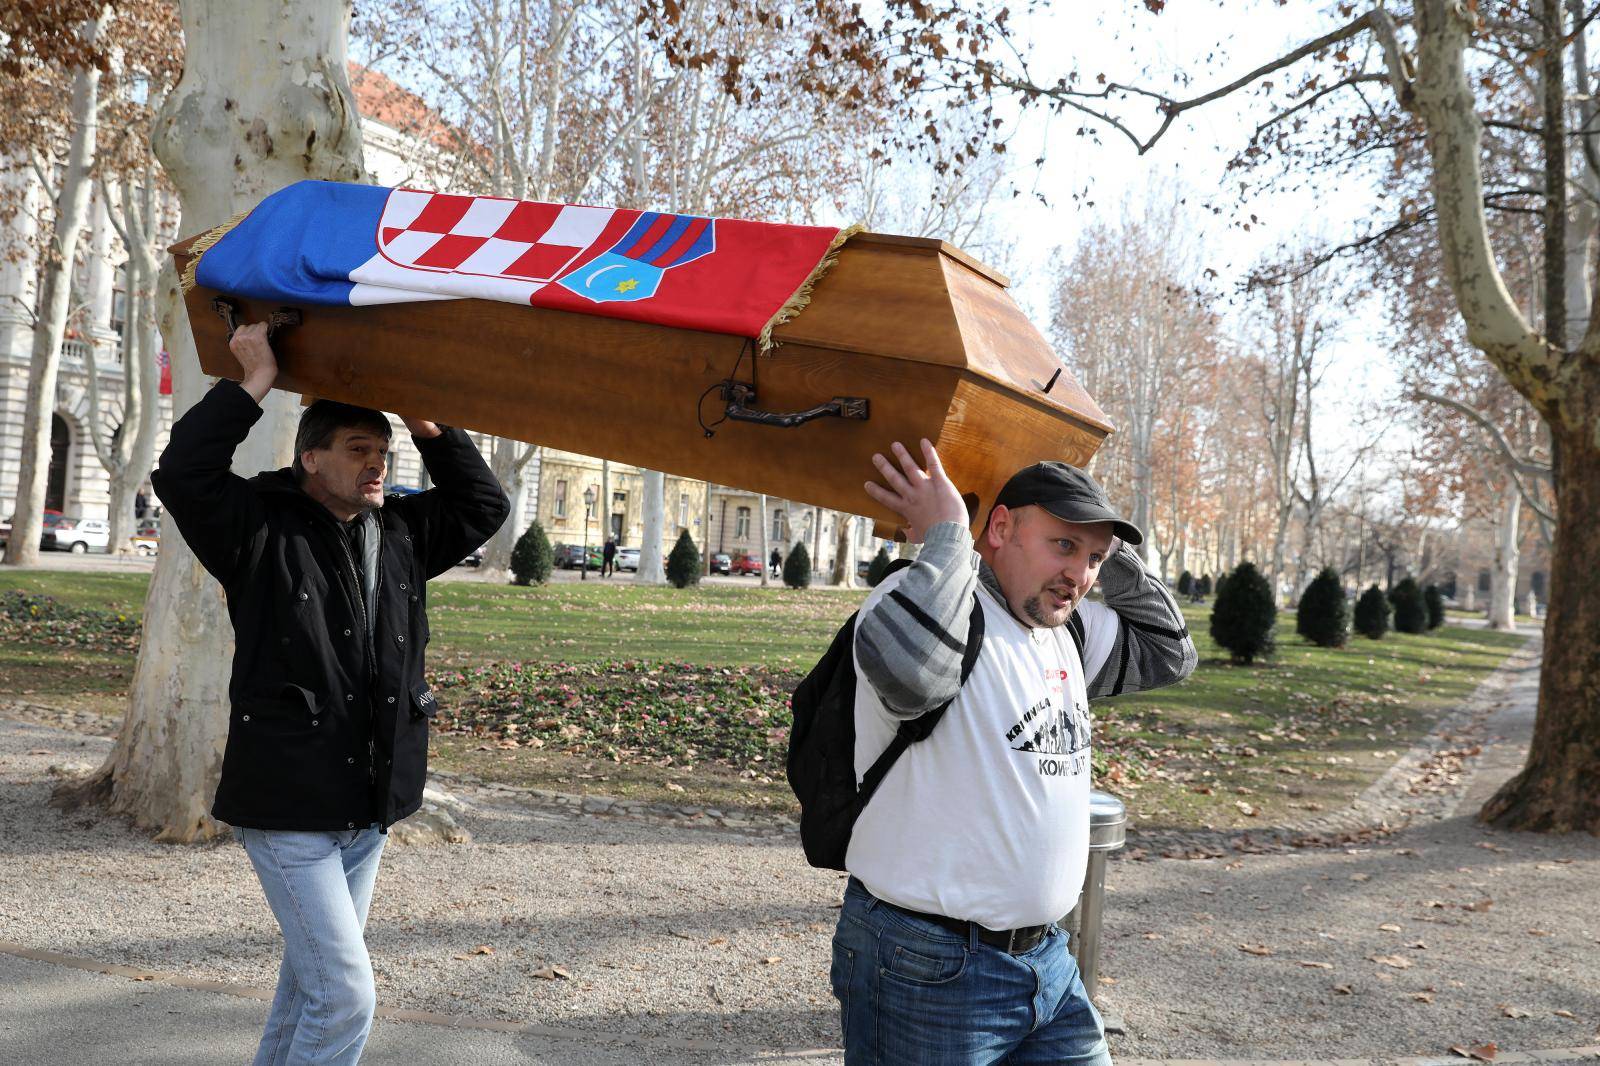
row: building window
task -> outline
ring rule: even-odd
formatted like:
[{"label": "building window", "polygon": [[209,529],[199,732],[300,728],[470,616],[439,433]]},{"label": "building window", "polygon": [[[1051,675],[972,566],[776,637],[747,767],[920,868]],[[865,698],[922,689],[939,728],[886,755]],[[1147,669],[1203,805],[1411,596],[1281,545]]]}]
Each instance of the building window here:
[{"label": "building window", "polygon": [[567,511],[566,505],[567,489],[567,482],[563,479],[558,479],[555,486],[554,499],[554,515],[557,519],[566,517]]},{"label": "building window", "polygon": [[689,524],[689,511],[690,499],[687,494],[680,494],[680,515],[678,524],[682,527],[687,527]]},{"label": "building window", "polygon": [[111,302],[109,328],[112,331],[120,334],[124,327],[127,305],[126,282],[126,266],[117,268]]},{"label": "building window", "polygon": [[772,525],[771,540],[777,542],[784,540],[784,531],[785,513],[783,509],[777,509],[773,511],[772,520]]},{"label": "building window", "polygon": [[735,535],[736,539],[744,539],[749,537],[750,533],[751,510],[747,507],[738,507],[736,513],[736,526]]}]

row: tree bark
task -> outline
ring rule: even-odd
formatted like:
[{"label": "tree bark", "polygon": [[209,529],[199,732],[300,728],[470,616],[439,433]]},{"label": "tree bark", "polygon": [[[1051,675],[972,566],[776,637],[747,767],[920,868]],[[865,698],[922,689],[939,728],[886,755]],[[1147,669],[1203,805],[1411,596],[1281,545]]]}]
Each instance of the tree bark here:
[{"label": "tree bark", "polygon": [[[306,177],[358,182],[363,175],[361,139],[347,77],[348,4],[335,0],[184,0],[182,14],[187,51],[182,78],[160,109],[153,147],[178,190],[185,233],[196,233],[225,222],[272,191]],[[216,581],[199,566],[174,523],[168,522],[146,604],[142,639],[126,715],[108,760],[84,786],[60,798],[67,803],[100,798],[163,841],[189,841],[216,836],[222,829],[208,814],[228,727],[232,632]],[[175,411],[190,408],[209,386],[199,366],[171,262],[162,265],[161,324],[172,360]],[[235,469],[248,475],[288,460],[298,406],[296,398],[274,391],[263,405],[267,410],[235,457]]]},{"label": "tree bark", "polygon": [[1414,99],[1426,126],[1439,235],[1446,273],[1471,340],[1548,422],[1551,434],[1557,513],[1538,711],[1528,763],[1480,812],[1480,818],[1499,827],[1535,831],[1585,830],[1600,835],[1600,585],[1592,578],[1593,559],[1600,548],[1600,479],[1592,475],[1600,458],[1600,332],[1594,315],[1578,351],[1570,351],[1532,329],[1509,294],[1489,246],[1480,161],[1482,128],[1464,61],[1473,15],[1452,0],[1418,0],[1418,60]]},{"label": "tree bark", "polygon": [[665,522],[665,475],[659,471],[645,469],[642,473],[643,506],[642,510],[643,528],[639,567],[635,575],[635,582],[650,585],[661,585],[667,583],[662,559]]},{"label": "tree bark", "polygon": [[1496,525],[1496,543],[1491,578],[1490,596],[1487,614],[1487,624],[1491,629],[1511,631],[1515,630],[1515,591],[1518,579],[1521,497],[1512,486],[1506,485]]},{"label": "tree bark", "polygon": [[[13,522],[4,558],[7,564],[30,565],[37,564],[51,453],[51,428],[55,405],[61,348],[67,323],[77,247],[88,212],[92,165],[96,148],[99,69],[91,66],[74,73],[70,113],[72,128],[50,240],[51,258],[46,262],[41,287],[39,318],[35,325],[24,414],[17,494]],[[92,44],[100,29],[98,20],[84,29],[85,38]]]},{"label": "tree bark", "polygon": [[[771,551],[768,534],[768,497],[764,494],[758,496],[759,510],[758,520],[760,527],[759,543],[761,555],[760,583],[763,588],[770,585],[771,578],[769,562]],[[709,529],[709,517],[707,523]]]},{"label": "tree bark", "polygon": [[[1562,433],[1555,440],[1557,476],[1557,549],[1552,555],[1538,709],[1528,761],[1523,770],[1501,787],[1480,812],[1479,819],[1500,827],[1539,832],[1586,831],[1600,836],[1600,669],[1600,587],[1594,579],[1593,560],[1600,555],[1600,480],[1591,473],[1600,467],[1600,446],[1592,429],[1585,433]],[[1591,411],[1600,412],[1600,388],[1591,380],[1587,392]]]},{"label": "tree bark", "polygon": [[849,588],[855,587],[855,560],[854,541],[855,517],[839,512],[836,516],[835,559],[832,571],[832,585]]}]

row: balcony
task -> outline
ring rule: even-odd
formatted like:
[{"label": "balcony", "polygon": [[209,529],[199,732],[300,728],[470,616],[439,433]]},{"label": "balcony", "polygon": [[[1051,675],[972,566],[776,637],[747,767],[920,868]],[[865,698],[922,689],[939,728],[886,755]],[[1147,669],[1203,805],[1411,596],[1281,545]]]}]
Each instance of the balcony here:
[{"label": "balcony", "polygon": [[84,339],[68,339],[63,341],[61,351],[63,368],[81,369],[87,365],[92,352],[97,356],[95,365],[102,371],[121,371],[123,360],[120,339],[109,340],[96,348]]}]

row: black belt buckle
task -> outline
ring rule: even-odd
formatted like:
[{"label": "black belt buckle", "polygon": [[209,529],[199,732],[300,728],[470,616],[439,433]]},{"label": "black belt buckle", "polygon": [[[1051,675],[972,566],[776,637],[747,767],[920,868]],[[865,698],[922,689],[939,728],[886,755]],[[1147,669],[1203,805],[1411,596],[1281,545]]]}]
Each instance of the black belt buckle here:
[{"label": "black belt buckle", "polygon": [[1002,948],[1007,954],[1015,955],[1029,952],[1042,941],[1046,926],[1035,926],[1011,929],[1005,932],[1003,944],[997,942],[995,946]]}]

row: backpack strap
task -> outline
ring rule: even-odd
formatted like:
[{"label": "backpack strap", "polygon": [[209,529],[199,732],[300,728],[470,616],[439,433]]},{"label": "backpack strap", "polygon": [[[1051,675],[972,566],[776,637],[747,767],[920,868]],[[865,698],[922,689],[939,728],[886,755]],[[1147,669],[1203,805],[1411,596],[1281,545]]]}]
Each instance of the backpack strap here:
[{"label": "backpack strap", "polygon": [[1070,637],[1076,648],[1081,662],[1083,657],[1086,640],[1085,629],[1082,617],[1075,609],[1068,620],[1066,627]]},{"label": "backpack strap", "polygon": [[[950,700],[916,718],[901,722],[892,741],[875,761],[864,776],[858,790],[858,802],[863,808],[894,764],[912,743],[925,739],[938,724],[956,697],[952,696]],[[982,606],[975,591],[972,610],[969,620],[969,630],[961,664],[960,683],[964,685],[976,663],[984,638],[985,626]]]}]

